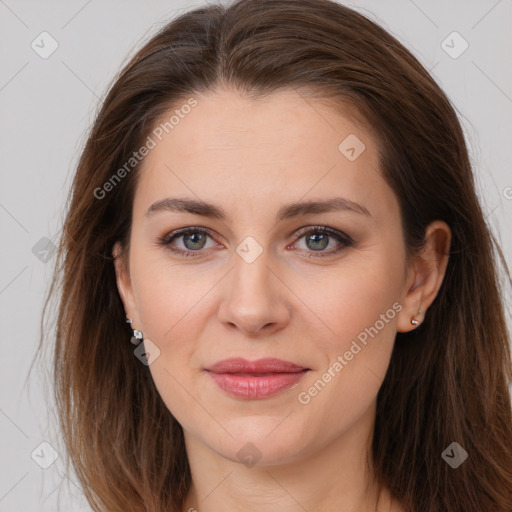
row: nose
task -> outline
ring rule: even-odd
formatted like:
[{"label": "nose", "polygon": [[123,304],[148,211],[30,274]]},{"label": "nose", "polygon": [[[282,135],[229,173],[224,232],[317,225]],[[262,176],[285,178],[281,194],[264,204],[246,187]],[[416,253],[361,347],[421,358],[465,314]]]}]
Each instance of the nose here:
[{"label": "nose", "polygon": [[225,292],[224,299],[218,309],[218,320],[231,329],[238,328],[244,336],[251,337],[266,336],[278,331],[286,326],[290,319],[290,305],[287,296],[290,292],[275,271],[270,268],[264,251],[253,263],[248,263],[235,254],[234,267],[224,281]]}]

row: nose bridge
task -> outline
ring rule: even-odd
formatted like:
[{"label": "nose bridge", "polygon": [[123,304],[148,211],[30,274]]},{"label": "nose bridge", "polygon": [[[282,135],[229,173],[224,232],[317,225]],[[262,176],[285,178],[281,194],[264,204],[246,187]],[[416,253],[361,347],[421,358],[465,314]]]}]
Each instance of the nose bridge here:
[{"label": "nose bridge", "polygon": [[230,289],[230,296],[239,306],[240,313],[243,310],[247,314],[258,315],[269,308],[274,299],[274,284],[270,282],[271,273],[269,267],[269,250],[261,248],[260,254],[256,254],[256,249],[251,243],[251,241],[244,241],[237,249],[237,253],[234,258],[234,267],[231,278]]},{"label": "nose bridge", "polygon": [[289,315],[286,300],[283,294],[283,288],[278,279],[270,268],[270,252],[249,236],[241,242],[237,248],[234,257],[234,265],[226,284],[228,288],[225,298],[219,309],[219,320],[223,322],[236,325],[243,331],[255,333],[264,328],[268,329],[270,325],[277,329],[286,322]]},{"label": "nose bridge", "polygon": [[257,297],[270,294],[272,285],[268,282],[271,274],[269,267],[269,250],[262,247],[258,250],[249,239],[241,243],[236,250],[237,254],[234,258],[234,268],[232,274],[232,287],[234,292],[241,297],[254,295]]}]

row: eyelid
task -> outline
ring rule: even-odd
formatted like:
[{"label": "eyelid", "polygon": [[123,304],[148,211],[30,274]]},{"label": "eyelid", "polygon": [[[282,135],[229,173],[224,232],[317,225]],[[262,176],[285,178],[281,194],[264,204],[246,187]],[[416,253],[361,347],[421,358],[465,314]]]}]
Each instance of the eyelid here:
[{"label": "eyelid", "polygon": [[294,243],[305,235],[311,233],[320,233],[328,235],[333,237],[338,238],[348,243],[354,243],[354,240],[348,235],[343,232],[327,226],[319,225],[308,226],[300,229],[295,233],[295,238]]},{"label": "eyelid", "polygon": [[[336,239],[342,246],[328,251],[307,251],[310,253],[309,257],[314,257],[319,258],[331,256],[336,254],[347,248],[352,246],[355,242],[350,236],[345,233],[330,227],[322,225],[311,225],[299,229],[294,234],[294,239],[291,245],[294,245],[307,234],[320,233]],[[175,230],[165,235],[159,239],[158,244],[163,246],[172,252],[181,256],[188,257],[200,257],[208,250],[200,249],[196,251],[179,249],[172,247],[171,241],[189,233],[202,233],[207,235],[218,244],[216,237],[211,229],[199,226],[191,226]]]},{"label": "eyelid", "polygon": [[[159,239],[158,243],[166,247],[170,247],[172,239],[178,238],[189,233],[203,233],[209,236],[213,240],[218,243],[215,238],[213,231],[211,229],[199,226],[192,226],[184,228],[177,229],[168,233]],[[204,252],[204,250],[194,251],[185,251],[182,249],[176,249],[176,252]]]}]

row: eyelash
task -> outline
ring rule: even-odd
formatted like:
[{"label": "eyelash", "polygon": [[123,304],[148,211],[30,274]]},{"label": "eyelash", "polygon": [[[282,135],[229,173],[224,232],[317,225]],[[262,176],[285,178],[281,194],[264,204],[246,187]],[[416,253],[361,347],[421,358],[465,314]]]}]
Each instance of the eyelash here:
[{"label": "eyelash", "polygon": [[[349,236],[325,226],[314,226],[299,230],[292,244],[295,244],[306,235],[315,234],[326,234],[340,242],[341,246],[326,252],[318,252],[312,251],[309,257],[316,258],[321,258],[335,255],[354,244],[354,240]],[[208,235],[213,239],[213,234],[209,229],[198,227],[191,227],[175,231],[168,234],[158,240],[158,244],[165,247],[172,252],[184,257],[196,257],[201,256],[202,249],[197,251],[177,249],[170,244],[174,239],[192,233],[200,233]]]}]

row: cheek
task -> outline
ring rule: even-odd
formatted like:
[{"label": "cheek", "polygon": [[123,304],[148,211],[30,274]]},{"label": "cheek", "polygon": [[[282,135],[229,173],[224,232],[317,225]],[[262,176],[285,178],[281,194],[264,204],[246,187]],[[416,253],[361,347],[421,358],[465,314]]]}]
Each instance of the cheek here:
[{"label": "cheek", "polygon": [[[319,368],[301,388],[308,396],[302,395],[303,403],[310,399],[312,408],[325,418],[331,418],[331,425],[346,425],[357,418],[375,399],[388,368],[396,333],[397,316],[402,307],[398,300],[400,287],[399,268],[381,255],[367,255],[347,264],[328,280],[316,282],[322,293],[310,294],[308,304],[329,329],[327,337],[317,337],[317,348],[327,356],[325,367]],[[330,407],[334,402],[337,407]]]},{"label": "cheek", "polygon": [[400,281],[398,273],[380,255],[361,255],[325,276],[315,280],[315,285],[311,286],[310,282],[304,281],[303,293],[304,301],[311,310],[315,312],[320,322],[328,328],[326,341],[329,352],[342,350],[360,335],[362,342],[367,331],[376,325],[379,332],[391,331],[392,339],[398,306],[393,307],[400,295]]},{"label": "cheek", "polygon": [[349,302],[345,310],[337,314],[335,310],[329,317],[329,325],[337,336],[330,336],[328,341],[318,340],[318,349],[325,354],[328,362],[312,374],[296,391],[296,399],[307,429],[313,431],[320,420],[323,427],[322,435],[327,439],[334,439],[342,432],[350,430],[362,418],[366,416],[366,412],[374,403],[388,369],[396,333],[395,323],[397,314],[396,307],[400,305],[387,299],[387,293],[381,293],[379,302]]},{"label": "cheek", "polygon": [[148,255],[141,254],[132,270],[134,291],[136,296],[138,314],[142,325],[146,331],[148,337],[164,348],[173,344],[174,340],[180,340],[180,346],[188,346],[187,340],[197,338],[200,331],[200,322],[198,322],[198,310],[204,311],[208,303],[208,292],[215,283],[212,272],[200,271],[174,264],[159,251],[157,253]]},{"label": "cheek", "polygon": [[195,410],[196,400],[190,399],[195,393],[195,372],[192,364],[204,326],[202,319],[208,304],[207,292],[211,287],[204,276],[195,275],[191,272],[180,272],[177,266],[170,265],[162,258],[155,258],[141,263],[135,274],[138,313],[142,324],[145,338],[149,338],[160,349],[160,354],[148,367],[159,394],[167,408],[186,430],[191,429],[204,420],[204,411],[199,407]]},{"label": "cheek", "polygon": [[[161,254],[146,255],[141,251],[132,269],[134,291],[137,299],[137,310],[145,337],[151,340],[160,350],[159,356],[150,364],[149,369],[159,393],[167,407],[184,427],[192,413],[190,392],[195,395],[195,380],[199,374],[195,355],[199,351],[198,341],[202,339],[206,321],[213,314],[212,305],[212,289],[218,281],[218,277],[211,271],[192,270],[191,266],[185,270],[183,266],[173,264]],[[194,414],[200,417],[205,413],[200,408]]]}]

